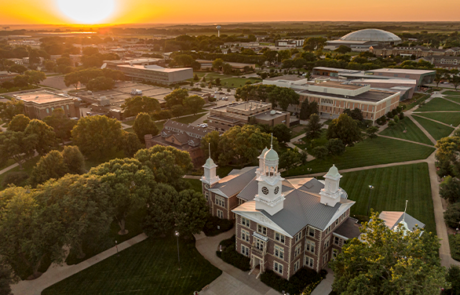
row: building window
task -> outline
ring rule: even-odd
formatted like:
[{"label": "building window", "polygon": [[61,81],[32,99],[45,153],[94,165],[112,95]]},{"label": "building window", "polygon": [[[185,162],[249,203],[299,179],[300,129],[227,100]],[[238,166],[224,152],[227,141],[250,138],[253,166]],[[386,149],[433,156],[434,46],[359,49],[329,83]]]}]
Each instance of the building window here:
[{"label": "building window", "polygon": [[263,250],[264,248],[264,241],[261,240],[256,238],[256,248],[259,250]]},{"label": "building window", "polygon": [[328,253],[327,253],[323,255],[323,265],[325,265],[328,261]]},{"label": "building window", "polygon": [[275,245],[274,250],[275,256],[281,259],[284,259],[284,248],[283,248],[279,246]]},{"label": "building window", "polygon": [[246,202],[244,201],[246,200],[239,199],[238,200],[238,204],[240,205]]},{"label": "building window", "polygon": [[260,225],[257,226],[257,231],[262,234],[265,235],[267,234],[267,228]]},{"label": "building window", "polygon": [[249,248],[244,245],[241,245],[241,253],[246,256],[249,256]]},{"label": "building window", "polygon": [[336,245],[340,245],[340,238],[338,237],[334,237],[334,244]]},{"label": "building window", "polygon": [[50,109],[46,108],[46,111],[49,115],[49,110]]},{"label": "building window", "polygon": [[249,242],[250,239],[249,232],[243,229],[241,231],[241,236],[242,240],[247,241],[245,242]]},{"label": "building window", "polygon": [[297,243],[302,237],[302,232],[300,231],[299,233],[295,235],[295,242]]},{"label": "building window", "polygon": [[315,237],[315,230],[314,229],[310,227],[309,230],[309,236],[311,237]]},{"label": "building window", "polygon": [[274,271],[280,274],[283,274],[283,266],[282,264],[275,261],[274,264]]},{"label": "building window", "polygon": [[328,237],[324,243],[324,249],[327,249],[330,245],[330,236],[329,239]]},{"label": "building window", "polygon": [[223,197],[216,195],[215,197],[215,201],[216,205],[221,206],[219,207],[224,207],[225,209],[225,199]]},{"label": "building window", "polygon": [[294,272],[297,272],[299,270],[300,266],[300,260],[297,260],[294,264]]},{"label": "building window", "polygon": [[280,234],[276,232],[275,235],[275,240],[279,242],[284,244],[285,242],[285,236]]},{"label": "building window", "polygon": [[314,268],[314,259],[312,257],[306,256],[305,257],[305,265],[311,268]]},{"label": "building window", "polygon": [[325,230],[326,235],[330,233],[331,227],[330,225],[326,230],[326,232]]},{"label": "building window", "polygon": [[209,192],[207,191],[205,191],[205,198],[208,202],[209,200]]},{"label": "building window", "polygon": [[242,217],[241,220],[241,224],[248,227],[250,226],[250,221],[246,218]]},{"label": "building window", "polygon": [[217,217],[222,219],[223,217],[223,211],[218,209],[217,210]]},{"label": "building window", "polygon": [[306,251],[308,251],[312,253],[315,253],[315,243],[314,241],[306,240]]},{"label": "building window", "polygon": [[336,227],[337,226],[339,222],[338,218],[335,222]]},{"label": "building window", "polygon": [[333,249],[332,252],[332,259],[335,259],[336,258],[338,254],[338,250],[337,249]]},{"label": "building window", "polygon": [[295,248],[294,256],[297,257],[301,252],[301,244],[298,244]]}]

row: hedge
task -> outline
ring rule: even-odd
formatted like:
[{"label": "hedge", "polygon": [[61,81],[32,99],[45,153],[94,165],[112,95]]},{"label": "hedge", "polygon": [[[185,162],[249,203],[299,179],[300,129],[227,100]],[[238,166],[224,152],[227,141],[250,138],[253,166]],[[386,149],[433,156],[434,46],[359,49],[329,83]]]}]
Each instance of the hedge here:
[{"label": "hedge", "polygon": [[225,232],[229,230],[233,227],[233,221],[225,219],[221,219],[215,216],[210,216],[207,221],[203,230],[206,236],[215,236],[221,233]]},{"label": "hedge", "polygon": [[291,277],[289,281],[281,277],[274,272],[270,270],[265,271],[260,277],[261,281],[272,288],[280,292],[284,291],[292,295],[297,294],[301,294],[302,292],[308,285],[319,282],[324,278],[328,271],[323,271],[319,274],[315,271],[311,269],[306,268],[302,268],[295,274]]}]

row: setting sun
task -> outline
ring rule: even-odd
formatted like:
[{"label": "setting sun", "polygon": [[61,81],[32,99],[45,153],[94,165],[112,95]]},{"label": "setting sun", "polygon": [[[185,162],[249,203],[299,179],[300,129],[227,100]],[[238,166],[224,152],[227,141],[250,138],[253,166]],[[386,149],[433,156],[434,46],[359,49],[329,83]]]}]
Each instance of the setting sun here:
[{"label": "setting sun", "polygon": [[113,14],[115,10],[115,0],[96,0],[98,1],[90,0],[57,0],[57,4],[62,13],[74,21],[83,24],[97,24],[103,22]]}]

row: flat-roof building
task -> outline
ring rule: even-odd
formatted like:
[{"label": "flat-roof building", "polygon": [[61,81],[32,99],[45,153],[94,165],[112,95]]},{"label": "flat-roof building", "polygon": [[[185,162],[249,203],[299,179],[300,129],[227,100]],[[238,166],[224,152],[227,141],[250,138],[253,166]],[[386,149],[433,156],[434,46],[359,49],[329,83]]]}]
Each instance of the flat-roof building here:
[{"label": "flat-roof building", "polygon": [[69,96],[64,94],[59,94],[52,92],[44,90],[39,91],[31,92],[13,96],[17,99],[23,101],[24,105],[24,114],[33,119],[38,119],[42,120],[46,117],[51,115],[54,109],[60,108],[64,110],[65,114],[69,117],[80,117],[79,104],[78,98]]},{"label": "flat-roof building", "polygon": [[15,77],[19,75],[20,74],[6,71],[0,71],[0,84],[1,84],[8,81],[13,81]]},{"label": "flat-roof building", "polygon": [[270,103],[254,101],[250,101],[246,102],[240,102],[234,103],[224,106],[212,108],[208,117],[208,122],[209,126],[219,131],[225,131],[235,126],[241,126],[250,122],[252,118],[258,123],[273,126],[280,124],[284,124],[289,127],[290,125],[290,113],[276,110],[272,110],[272,104]]},{"label": "flat-roof building", "polygon": [[349,47],[354,51],[369,51],[370,47],[381,45],[393,45],[398,44],[402,42],[401,38],[390,32],[378,29],[365,29],[361,30],[355,31],[344,36],[337,40],[327,41],[327,45],[323,48],[333,50],[337,49],[341,45]]},{"label": "flat-roof building", "polygon": [[193,68],[166,68],[155,65],[130,65],[119,65],[115,68],[121,71],[127,76],[139,80],[143,80],[157,83],[167,85],[173,84],[185,81],[193,78]]}]

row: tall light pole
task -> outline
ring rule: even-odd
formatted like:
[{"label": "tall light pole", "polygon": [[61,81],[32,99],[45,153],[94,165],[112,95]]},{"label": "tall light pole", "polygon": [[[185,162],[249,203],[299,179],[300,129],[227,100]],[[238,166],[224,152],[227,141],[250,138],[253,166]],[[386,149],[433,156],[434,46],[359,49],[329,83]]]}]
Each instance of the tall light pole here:
[{"label": "tall light pole", "polygon": [[175,231],[175,235],[177,239],[177,246],[178,256],[179,270],[181,270],[180,261],[179,246],[179,242],[178,240],[179,236],[179,232],[177,231]]},{"label": "tall light pole", "polygon": [[374,188],[374,186],[370,185],[369,186],[369,195],[368,202],[367,211],[367,215],[369,218],[369,213],[371,201],[371,197],[372,191]]}]

